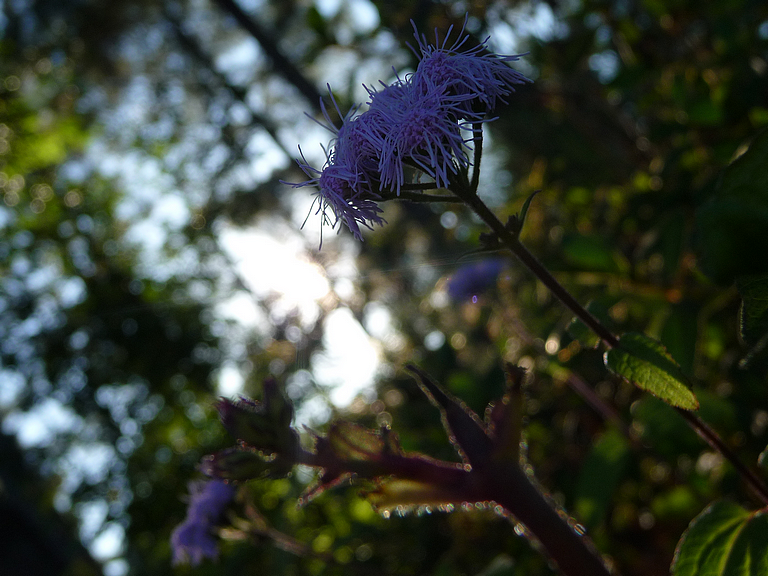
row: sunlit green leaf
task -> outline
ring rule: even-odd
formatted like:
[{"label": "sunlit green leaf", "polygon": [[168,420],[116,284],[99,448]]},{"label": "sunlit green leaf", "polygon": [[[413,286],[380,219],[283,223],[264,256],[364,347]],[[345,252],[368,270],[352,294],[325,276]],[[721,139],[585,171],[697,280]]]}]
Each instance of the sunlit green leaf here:
[{"label": "sunlit green leaf", "polygon": [[362,461],[371,460],[384,453],[397,453],[399,449],[395,435],[389,434],[383,434],[348,421],[340,420],[333,423],[328,433],[326,442],[336,456],[345,460],[358,460]]},{"label": "sunlit green leaf", "polygon": [[615,374],[658,397],[673,406],[691,410],[698,409],[699,404],[679,366],[668,353],[662,344],[640,333],[628,333],[621,337],[619,347],[613,348],[605,353],[604,360],[607,367]]},{"label": "sunlit green leaf", "polygon": [[764,511],[748,512],[736,504],[726,501],[719,501],[709,506],[691,523],[678,544],[671,570],[673,576],[762,576],[768,573],[768,516]]}]

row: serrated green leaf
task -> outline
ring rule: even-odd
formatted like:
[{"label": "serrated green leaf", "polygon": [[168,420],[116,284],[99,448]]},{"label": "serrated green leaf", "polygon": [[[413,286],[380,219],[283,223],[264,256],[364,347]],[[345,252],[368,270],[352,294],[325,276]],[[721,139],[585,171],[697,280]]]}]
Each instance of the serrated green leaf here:
[{"label": "serrated green leaf", "polygon": [[768,516],[763,510],[750,513],[734,503],[726,501],[719,501],[712,504],[693,520],[679,542],[671,568],[672,576],[762,576],[768,573]]},{"label": "serrated green leaf", "polygon": [[399,507],[426,506],[442,506],[448,504],[456,504],[463,501],[465,495],[459,490],[453,490],[449,487],[431,483],[405,479],[391,478],[382,482],[373,490],[364,492],[367,499],[376,510],[389,510]]},{"label": "serrated green leaf", "polygon": [[212,455],[205,457],[201,463],[201,470],[208,476],[225,480],[241,481],[266,477],[278,478],[286,476],[296,463],[289,458],[280,457],[270,458],[251,450],[247,450],[236,447],[223,450]]},{"label": "serrated green leaf", "polygon": [[742,304],[740,310],[740,331],[742,339],[749,345],[754,345],[768,333],[768,275],[758,275],[756,276],[742,276],[737,281],[737,287],[742,299]]},{"label": "serrated green leaf", "polygon": [[380,434],[376,431],[368,429],[351,422],[340,420],[332,424],[327,437],[327,442],[335,454],[342,459],[364,461],[374,459],[386,449],[386,443]]},{"label": "serrated green leaf", "polygon": [[699,403],[687,383],[687,379],[673,359],[662,344],[640,333],[627,333],[621,337],[619,346],[611,349],[605,353],[604,360],[606,366],[610,371],[642,389],[647,391],[673,406],[689,410],[698,410]]}]

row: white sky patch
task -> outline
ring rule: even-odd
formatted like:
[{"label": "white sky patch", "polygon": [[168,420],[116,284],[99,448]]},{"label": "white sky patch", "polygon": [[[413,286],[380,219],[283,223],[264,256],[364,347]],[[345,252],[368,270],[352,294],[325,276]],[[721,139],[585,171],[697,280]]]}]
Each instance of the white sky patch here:
[{"label": "white sky patch", "polygon": [[252,37],[241,37],[238,42],[233,44],[225,51],[217,56],[215,62],[215,68],[223,71],[229,75],[232,75],[234,81],[238,83],[245,79],[244,76],[248,76],[252,75],[254,67],[257,66],[261,56],[261,50],[257,42]]},{"label": "white sky patch", "polygon": [[315,3],[315,7],[323,18],[328,19],[334,17],[338,13],[340,9],[342,4],[342,0],[317,0]]},{"label": "white sky patch", "polygon": [[115,461],[116,455],[115,449],[111,444],[94,442],[95,443],[85,443],[73,444],[68,450],[62,461],[58,462],[58,467],[63,478],[62,487],[66,492],[73,492],[83,480],[93,485],[105,479],[109,469],[109,465]]},{"label": "white sky patch", "polygon": [[364,322],[366,330],[370,335],[379,340],[384,340],[391,335],[394,330],[391,313],[389,309],[381,303],[376,301],[367,303],[364,310]]},{"label": "white sky patch", "polygon": [[247,152],[254,157],[250,164],[250,170],[253,177],[256,181],[266,181],[277,169],[282,169],[288,166],[289,160],[281,148],[277,146],[271,136],[263,130],[255,133],[249,142],[247,148]]},{"label": "white sky patch", "polygon": [[380,363],[380,356],[376,344],[369,336],[348,308],[338,308],[328,314],[325,320],[323,341],[324,351],[315,355],[312,360],[313,373],[318,383],[330,389],[329,397],[333,404],[340,407],[347,407],[358,394],[368,391],[374,383],[377,370]]},{"label": "white sky patch", "polygon": [[96,535],[106,520],[108,515],[108,505],[106,501],[102,499],[82,503],[78,506],[76,511],[81,521],[79,530],[81,538],[86,541],[91,541]]},{"label": "white sky patch", "polygon": [[2,423],[3,431],[7,433],[15,433],[22,449],[44,446],[48,445],[59,433],[75,430],[82,426],[82,419],[71,410],[55,400],[49,398],[43,401],[26,413],[12,412],[5,417]]},{"label": "white sky patch", "polygon": [[[231,257],[248,287],[256,297],[261,298],[276,294],[280,297],[276,303],[279,307],[298,310],[304,322],[312,322],[319,316],[320,310],[317,301],[329,293],[330,286],[323,269],[307,257],[303,238],[298,234],[287,233],[276,219],[265,219],[260,226],[250,230],[243,230],[232,227],[222,229],[220,236],[221,246]],[[265,228],[274,223],[273,230],[269,234]]]},{"label": "white sky patch", "polygon": [[188,204],[177,194],[169,194],[164,196],[154,205],[151,216],[158,224],[166,224],[174,228],[179,228],[183,226],[188,222],[190,214]]},{"label": "white sky patch", "polygon": [[255,326],[269,321],[263,309],[259,307],[253,296],[242,292],[238,292],[223,302],[217,305],[216,310],[218,316],[225,319],[236,320],[246,326]]},{"label": "white sky patch", "polygon": [[227,364],[220,369],[218,374],[217,389],[219,395],[226,397],[233,397],[242,392],[244,384],[244,379],[240,370],[234,364]]},{"label": "white sky patch", "polygon": [[26,385],[26,380],[20,372],[12,369],[0,369],[0,382],[2,382],[2,386],[0,386],[0,408],[11,406],[14,404]]},{"label": "white sky patch", "polygon": [[349,15],[356,30],[360,33],[368,33],[376,29],[380,24],[380,18],[378,10],[374,4],[368,0],[348,0],[349,11]]},{"label": "white sky patch", "polygon": [[110,522],[93,541],[89,547],[90,552],[96,560],[104,561],[119,555],[122,549],[125,538],[125,531],[123,527],[116,523]]}]

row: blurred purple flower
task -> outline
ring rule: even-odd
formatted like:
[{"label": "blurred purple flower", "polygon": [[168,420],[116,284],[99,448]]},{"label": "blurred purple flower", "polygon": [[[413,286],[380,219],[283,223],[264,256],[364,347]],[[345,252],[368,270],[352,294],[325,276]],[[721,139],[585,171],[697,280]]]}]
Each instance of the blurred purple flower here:
[{"label": "blurred purple flower", "polygon": [[174,564],[189,563],[196,566],[202,562],[203,558],[216,558],[218,554],[218,547],[212,532],[213,527],[227,505],[234,498],[235,488],[219,480],[213,480],[189,483],[190,498],[186,517],[184,522],[176,527],[171,536]]},{"label": "blurred purple flower", "polygon": [[450,298],[455,302],[461,302],[473,298],[489,289],[497,280],[505,265],[505,260],[500,258],[494,258],[466,264],[458,268],[448,279],[446,285],[446,290]]}]

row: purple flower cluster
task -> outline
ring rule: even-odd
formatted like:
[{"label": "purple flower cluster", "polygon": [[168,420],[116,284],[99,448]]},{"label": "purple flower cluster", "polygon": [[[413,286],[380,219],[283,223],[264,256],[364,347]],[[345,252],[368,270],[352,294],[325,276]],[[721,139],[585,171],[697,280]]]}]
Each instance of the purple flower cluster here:
[{"label": "purple flower cluster", "polygon": [[193,482],[189,484],[190,498],[185,521],[174,529],[171,538],[174,564],[189,563],[196,566],[200,564],[204,558],[216,558],[218,554],[217,544],[212,533],[212,528],[234,496],[235,488],[219,480]]},{"label": "purple flower cluster", "polygon": [[448,188],[454,175],[468,168],[471,163],[468,144],[478,136],[480,123],[487,121],[486,115],[515,90],[512,86],[530,81],[506,64],[520,57],[493,54],[487,51],[487,37],[479,46],[464,48],[470,38],[462,29],[456,42],[447,46],[452,27],[441,44],[437,37],[434,47],[414,27],[420,61],[414,73],[379,90],[367,88],[370,97],[367,111],[356,116],[356,108],[344,117],[341,128],[335,128],[325,107],[323,111],[326,122],[323,126],[332,131],[335,136],[326,152],[326,161],[321,171],[310,166],[302,154],[299,165],[311,180],[292,185],[296,187],[315,186],[319,189],[315,201],[324,222],[334,227],[341,220],[358,239],[362,240],[361,225],[371,229],[373,224],[384,224],[378,204],[384,191],[399,194],[406,182],[406,169],[413,168],[432,178],[436,188]]}]

